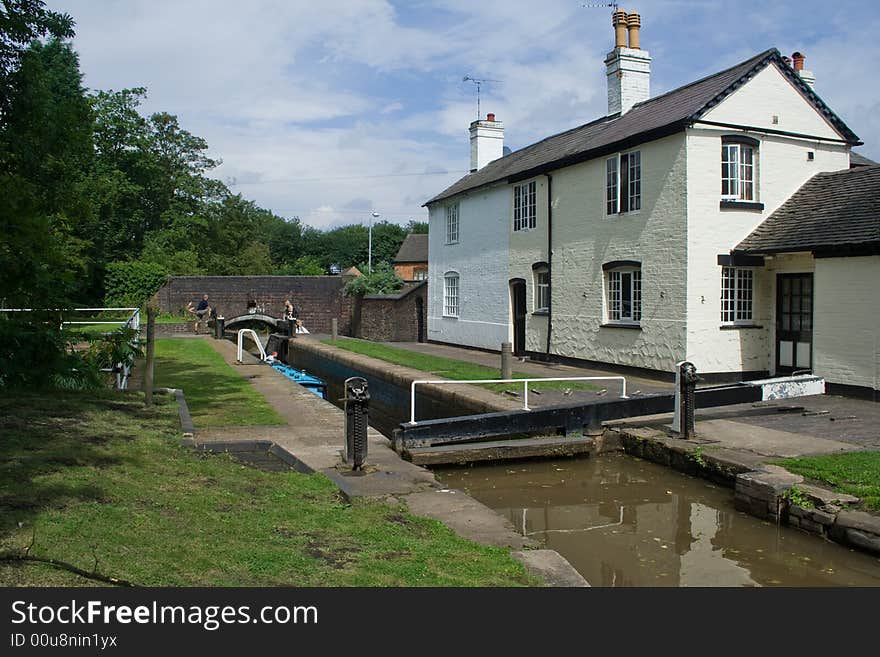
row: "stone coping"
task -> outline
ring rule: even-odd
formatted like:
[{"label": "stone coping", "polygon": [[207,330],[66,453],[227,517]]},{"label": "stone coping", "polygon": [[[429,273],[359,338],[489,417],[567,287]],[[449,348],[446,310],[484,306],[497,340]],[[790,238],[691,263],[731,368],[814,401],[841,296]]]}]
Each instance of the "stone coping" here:
[{"label": "stone coping", "polygon": [[780,466],[767,463],[767,457],[749,452],[715,447],[713,441],[687,440],[675,438],[657,429],[616,427],[606,431],[617,434],[625,451],[650,461],[711,480],[734,489],[734,505],[736,509],[765,520],[798,528],[808,533],[874,554],[880,554],[880,516],[852,509],[860,500],[856,497],[804,482],[804,478]]}]

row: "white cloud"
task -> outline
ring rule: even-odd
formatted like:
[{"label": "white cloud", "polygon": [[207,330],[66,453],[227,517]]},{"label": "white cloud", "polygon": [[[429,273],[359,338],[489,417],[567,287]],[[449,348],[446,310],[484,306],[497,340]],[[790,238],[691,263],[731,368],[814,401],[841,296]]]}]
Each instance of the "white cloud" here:
[{"label": "white cloud", "polygon": [[[366,200],[388,220],[425,219],[422,203],[462,175],[468,164],[467,126],[476,114],[474,85],[462,82],[462,75],[501,80],[482,86],[482,110],[504,120],[508,145],[519,147],[601,116],[607,108],[603,58],[611,45],[610,9],[587,9],[569,0],[544,0],[536,12],[534,2],[477,3],[467,0],[396,4],[382,0],[292,1],[172,0],[50,0],[49,6],[71,13],[78,22],[76,42],[87,85],[96,88],[148,87],[148,110],[177,113],[184,128],[208,140],[212,154],[225,162],[214,174],[236,180],[235,190],[284,216],[297,215],[315,227],[365,220],[359,202]],[[640,0],[643,45],[652,52],[652,89],[658,94],[738,62],[771,46],[806,52],[821,97],[866,141],[865,154],[880,158],[880,93],[872,82],[880,50],[872,41],[880,26],[874,5],[860,4],[859,21],[851,21],[852,6],[805,0],[798,4],[739,3],[736,15],[749,29],[732,32],[719,28],[729,21],[729,2]]]}]

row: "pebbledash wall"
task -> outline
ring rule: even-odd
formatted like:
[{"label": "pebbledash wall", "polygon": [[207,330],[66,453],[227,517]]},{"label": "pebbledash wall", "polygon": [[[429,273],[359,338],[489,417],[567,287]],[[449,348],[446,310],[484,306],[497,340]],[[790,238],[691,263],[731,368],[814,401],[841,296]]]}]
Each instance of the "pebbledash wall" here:
[{"label": "pebbledash wall", "polygon": [[[507,184],[501,183],[464,194],[444,203],[432,204],[429,208],[429,237],[428,340],[498,350],[501,344],[511,340],[512,332],[509,305],[509,227],[512,192]],[[444,276],[454,273],[459,275],[459,310],[457,318],[444,313]],[[446,207],[455,203],[459,203],[459,239],[451,244],[446,241]]]},{"label": "pebbledash wall", "polygon": [[339,334],[350,335],[353,304],[353,299],[343,294],[343,288],[350,278],[339,276],[177,276],[171,278],[154,296],[162,312],[180,313],[190,301],[195,305],[204,294],[209,294],[209,304],[225,317],[247,314],[249,301],[253,301],[270,316],[282,317],[285,300],[289,298],[295,306],[298,316],[310,332],[327,333],[331,331],[331,320],[337,317]]}]

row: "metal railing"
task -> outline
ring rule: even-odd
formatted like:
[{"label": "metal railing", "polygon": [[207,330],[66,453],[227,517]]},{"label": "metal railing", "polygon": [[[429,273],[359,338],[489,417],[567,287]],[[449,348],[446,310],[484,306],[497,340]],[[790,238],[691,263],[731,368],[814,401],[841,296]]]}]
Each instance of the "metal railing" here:
[{"label": "metal railing", "polygon": [[[73,320],[62,320],[60,330],[65,326],[84,325],[109,325],[135,329],[135,334],[132,340],[132,345],[137,345],[140,340],[140,308],[132,307],[78,307],[69,309],[53,309],[62,312],[103,312],[107,311],[118,312],[122,311],[131,312],[127,319],[102,321],[98,320],[85,321]],[[115,373],[116,377],[116,389],[126,389],[131,372],[131,364],[119,362],[113,367],[103,368],[99,371]],[[25,308],[1,308],[0,312],[35,312],[35,309]]]},{"label": "metal railing", "polygon": [[258,347],[261,355],[261,361],[265,361],[267,357],[265,350],[256,332],[252,329],[240,329],[237,334],[237,362],[242,363],[243,361],[243,342],[245,334],[249,334]]},{"label": "metal railing", "polygon": [[416,380],[411,383],[410,424],[417,424],[415,417],[416,396],[415,391],[418,384],[446,385],[457,384],[480,384],[503,383],[523,383],[523,410],[532,410],[528,405],[528,384],[532,382],[583,381],[616,380],[621,381],[621,399],[627,399],[625,376],[603,376],[601,377],[556,377],[546,378],[502,379],[458,380]]}]

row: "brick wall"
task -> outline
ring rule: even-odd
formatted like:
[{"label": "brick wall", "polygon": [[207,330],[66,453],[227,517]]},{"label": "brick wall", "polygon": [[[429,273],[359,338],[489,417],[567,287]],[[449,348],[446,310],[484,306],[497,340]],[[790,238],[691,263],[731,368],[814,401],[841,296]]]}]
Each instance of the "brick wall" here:
[{"label": "brick wall", "polygon": [[[354,312],[354,333],[355,337],[376,341],[405,341],[414,342],[426,339],[427,305],[427,282],[421,282],[403,289],[400,293],[392,295],[368,295],[357,300]],[[422,334],[420,339],[419,332],[419,314],[421,314]]]},{"label": "brick wall", "polygon": [[351,335],[353,299],[343,295],[342,291],[349,278],[340,276],[178,276],[173,278],[153,296],[162,312],[181,313],[189,301],[196,305],[203,294],[208,294],[210,305],[227,318],[248,313],[248,302],[252,300],[270,316],[282,317],[285,298],[291,300],[306,328],[312,333],[330,333],[332,318],[337,318],[339,334]]},{"label": "brick wall", "polygon": [[395,264],[394,267],[396,274],[405,281],[412,281],[416,280],[416,272],[421,272],[424,277],[427,273],[427,262],[423,262],[421,263],[409,263]]}]

